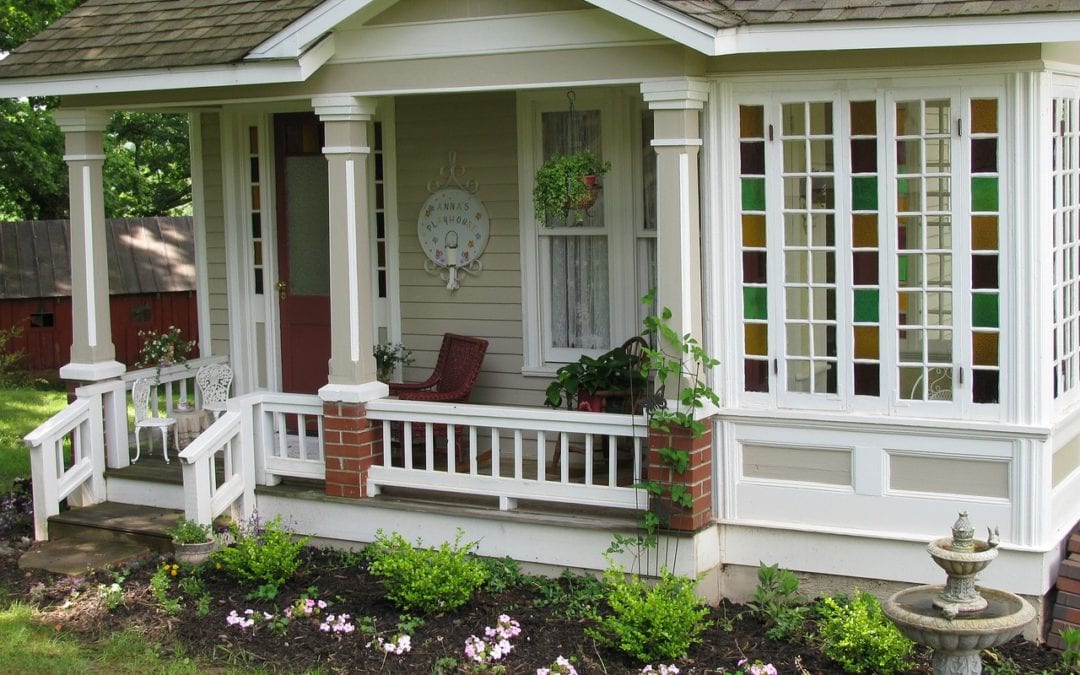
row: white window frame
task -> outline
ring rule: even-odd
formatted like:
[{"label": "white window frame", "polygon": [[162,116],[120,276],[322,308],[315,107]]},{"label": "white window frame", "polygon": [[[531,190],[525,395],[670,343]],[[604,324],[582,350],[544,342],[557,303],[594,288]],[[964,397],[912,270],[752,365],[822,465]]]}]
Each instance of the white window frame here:
[{"label": "white window frame", "polygon": [[[612,162],[612,170],[603,177],[605,228],[583,228],[581,234],[606,233],[608,250],[609,318],[610,350],[641,331],[638,316],[637,244],[640,238],[647,238],[642,225],[640,192],[632,189],[634,179],[640,183],[640,158],[636,157],[635,128],[640,128],[640,97],[635,90],[607,89],[601,90],[575,89],[575,106],[579,111],[601,110],[601,158]],[[552,347],[549,316],[551,286],[546,278],[550,265],[550,238],[559,235],[553,231],[546,232],[534,215],[532,195],[535,172],[543,162],[541,115],[546,112],[568,110],[567,91],[519,91],[517,103],[519,163],[519,204],[522,280],[522,303],[523,375],[549,376],[561,365],[578,359],[582,354],[599,355],[608,349],[584,350]],[[626,270],[634,270],[628,279]]]},{"label": "white window frame", "polygon": [[[779,112],[783,103],[829,101],[833,104],[834,139],[835,211],[837,362],[844,372],[838,373],[837,394],[812,394],[787,391],[784,351],[783,242],[776,239],[777,225],[771,224],[767,241],[769,386],[769,392],[746,392],[743,383],[743,295],[740,291],[733,293],[736,307],[730,334],[730,362],[735,365],[729,376],[738,379],[730,391],[739,404],[765,408],[881,413],[927,417],[963,417],[992,420],[1002,418],[1011,382],[1017,381],[1006,365],[1015,330],[1007,321],[1006,266],[1012,241],[1008,223],[1014,220],[1009,191],[1011,180],[1007,115],[1008,92],[1003,84],[970,84],[949,86],[940,82],[915,83],[899,82],[884,88],[861,87],[851,81],[825,81],[799,85],[779,83],[763,95],[761,83],[732,82],[726,113],[735,125],[721,125],[727,136],[717,147],[736,153],[723,190],[735,197],[720,214],[721,222],[729,221],[732,273],[726,277],[734,289],[742,289],[740,204],[738,118],[740,105],[764,105],[766,126],[775,125],[775,140],[766,144],[766,210],[770,224],[779,221],[782,194],[777,183],[781,179],[782,153],[779,130]],[[962,118],[963,134],[953,146],[952,252],[953,258],[953,365],[964,369],[964,380],[953,402],[901,400],[897,383],[896,300],[896,276],[895,101],[946,98],[952,102],[952,123]],[[997,98],[1001,142],[998,147],[1000,236],[998,253],[999,275],[999,399],[997,404],[971,403],[972,349],[970,215],[970,100],[989,97]],[[850,364],[853,351],[850,304],[853,285],[851,253],[850,136],[850,101],[874,100],[878,115],[878,180],[880,275],[880,396],[855,396]]]},{"label": "white window frame", "polygon": [[[1063,293],[1068,292],[1074,295],[1073,303],[1080,302],[1080,271],[1075,271],[1072,278],[1060,283],[1061,270],[1056,268],[1056,264],[1051,266],[1056,272],[1050,277],[1051,299],[1056,319],[1050,322],[1052,371],[1056,371],[1063,358],[1069,362],[1075,377],[1080,367],[1080,359],[1075,352],[1063,357],[1061,344],[1054,346],[1052,342],[1052,333],[1056,328],[1060,330],[1065,328],[1064,324],[1074,317],[1064,317],[1062,312]],[[1070,100],[1074,116],[1080,106],[1080,77],[1055,73],[1049,98],[1050,102],[1062,99]],[[1050,388],[1049,395],[1054,402],[1055,416],[1060,418],[1076,407],[1080,400],[1080,384],[1076,384],[1054,396],[1052,373],[1047,384]],[[1048,117],[1049,127],[1045,124],[1039,126],[1043,133],[1050,132],[1051,136],[1044,141],[1051,148],[1057,144],[1056,120]],[[1050,206],[1047,224],[1052,228],[1058,228],[1059,213],[1052,200],[1048,189],[1045,202]],[[1053,233],[1047,233],[1046,245],[1052,257],[1058,257],[1060,244],[1055,248]],[[1059,174],[1050,163],[1052,155],[1048,154],[1046,170],[1049,181],[1059,181]],[[1074,168],[1079,148],[1073,146],[1072,151]],[[1073,333],[1073,343],[1080,339],[1080,334]],[[1074,325],[1072,330],[1080,332],[1080,328]],[[1073,123],[1080,124],[1080,118]],[[1077,198],[1074,192],[1074,203]]]}]

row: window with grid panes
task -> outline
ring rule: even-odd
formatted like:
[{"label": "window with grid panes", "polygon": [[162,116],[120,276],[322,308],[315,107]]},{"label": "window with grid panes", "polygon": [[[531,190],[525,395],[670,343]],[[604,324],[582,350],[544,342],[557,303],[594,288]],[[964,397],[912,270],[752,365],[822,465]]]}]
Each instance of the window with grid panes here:
[{"label": "window with grid panes", "polygon": [[902,406],[943,411],[962,405],[998,403],[1001,388],[999,346],[1000,115],[997,96],[967,96],[957,91],[927,98],[880,91],[874,95],[742,100],[738,108],[741,201],[742,369],[744,392],[770,396],[778,405],[833,408]]},{"label": "window with grid panes", "polygon": [[1059,399],[1075,397],[1080,383],[1080,288],[1080,118],[1080,90],[1070,96],[1064,95],[1053,98],[1050,134],[1052,138],[1052,206],[1053,284],[1053,336],[1054,362],[1053,378],[1054,396]]}]

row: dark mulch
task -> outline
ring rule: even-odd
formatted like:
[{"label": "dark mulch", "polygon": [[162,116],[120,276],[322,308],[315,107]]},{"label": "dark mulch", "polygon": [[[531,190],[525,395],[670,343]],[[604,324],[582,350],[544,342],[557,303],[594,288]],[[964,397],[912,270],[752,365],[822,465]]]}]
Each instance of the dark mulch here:
[{"label": "dark mulch", "polygon": [[[245,599],[249,591],[209,568],[203,575],[211,600],[208,614],[199,618],[190,597],[176,616],[165,614],[148,589],[151,575],[166,559],[145,560],[125,572],[123,605],[108,611],[97,586],[114,582],[114,576],[104,571],[79,580],[17,569],[17,550],[0,553],[0,585],[13,595],[38,604],[49,624],[91,640],[103,633],[132,625],[166,646],[182,644],[187,651],[224,664],[283,672],[409,673],[467,673],[463,647],[469,635],[483,636],[485,626],[494,626],[503,612],[520,622],[522,632],[504,663],[509,674],[531,674],[560,655],[573,659],[580,673],[639,673],[642,665],[584,635],[587,620],[567,618],[563,607],[537,605],[543,596],[527,586],[496,593],[484,592],[465,607],[426,618],[412,636],[413,650],[403,655],[386,655],[366,645],[371,638],[359,632],[335,637],[319,630],[315,621],[298,619],[278,633],[265,624],[246,629],[227,625],[226,618],[232,609],[242,614],[248,608],[276,614],[306,591],[329,603],[326,613],[349,613],[359,628],[360,617],[368,617],[387,639],[395,630],[400,614],[384,599],[382,588],[357,559],[334,552],[306,549],[304,570],[271,602]],[[746,614],[742,606],[725,602],[712,610],[713,625],[686,658],[675,661],[682,673],[702,674],[732,671],[743,656],[774,664],[781,673],[838,673],[840,669],[809,644],[789,644],[766,639],[763,624]],[[1017,639],[996,651],[995,663],[1016,669],[994,671],[1014,673],[1059,672],[1060,655],[1047,648]],[[931,673],[928,655],[920,652],[916,673]],[[436,663],[460,665],[436,671]],[[180,595],[174,583],[171,596]]]}]

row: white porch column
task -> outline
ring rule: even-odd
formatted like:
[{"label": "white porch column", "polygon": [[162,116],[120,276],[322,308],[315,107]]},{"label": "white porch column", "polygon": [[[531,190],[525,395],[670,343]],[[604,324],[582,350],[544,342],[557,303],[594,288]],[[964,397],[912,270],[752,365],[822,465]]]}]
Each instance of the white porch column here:
[{"label": "white porch column", "polygon": [[703,336],[702,329],[699,178],[698,156],[702,141],[700,130],[700,115],[708,96],[708,87],[706,81],[693,78],[675,78],[645,82],[640,86],[643,98],[654,112],[654,137],[651,143],[658,155],[657,176],[657,256],[658,278],[657,301],[658,309],[669,308],[672,313],[670,325],[680,335],[691,334],[700,340]]},{"label": "white porch column", "polygon": [[377,381],[371,325],[373,319],[374,295],[370,265],[369,179],[368,167],[370,122],[375,111],[376,100],[350,96],[330,96],[313,98],[313,107],[325,125],[325,145],[323,152],[328,162],[331,319],[331,357],[329,362],[328,385],[319,390],[323,401],[362,402],[387,395],[387,386]]},{"label": "white porch column", "polygon": [[80,381],[98,381],[118,376],[126,370],[124,364],[117,362],[111,334],[110,306],[103,197],[102,165],[104,160],[103,133],[110,118],[109,112],[90,110],[57,110],[53,117],[65,135],[65,159],[69,168],[71,282],[73,342],[71,346],[71,362],[60,368],[60,377]]}]

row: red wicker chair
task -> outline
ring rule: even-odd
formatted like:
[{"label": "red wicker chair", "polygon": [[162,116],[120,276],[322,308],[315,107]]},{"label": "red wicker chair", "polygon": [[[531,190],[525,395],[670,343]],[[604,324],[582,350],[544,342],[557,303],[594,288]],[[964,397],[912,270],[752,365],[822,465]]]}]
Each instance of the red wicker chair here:
[{"label": "red wicker chair", "polygon": [[[478,338],[445,333],[433,373],[425,381],[416,383],[389,383],[390,395],[405,400],[437,402],[464,402],[468,400],[481,368],[489,341]],[[463,429],[458,427],[455,436],[458,466],[466,461]],[[415,423],[412,434],[414,446],[424,442],[424,424]],[[446,437],[446,425],[434,425],[435,438]]]}]

